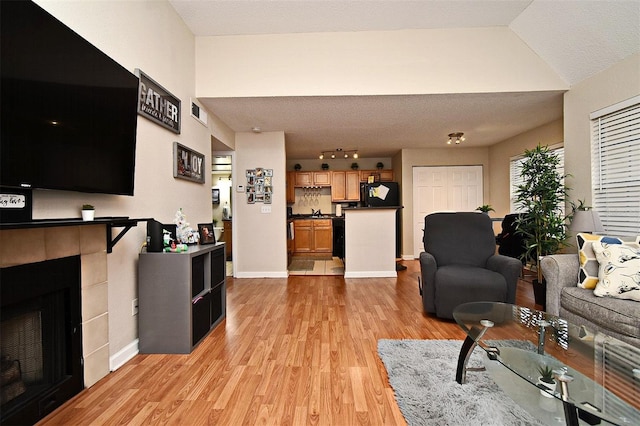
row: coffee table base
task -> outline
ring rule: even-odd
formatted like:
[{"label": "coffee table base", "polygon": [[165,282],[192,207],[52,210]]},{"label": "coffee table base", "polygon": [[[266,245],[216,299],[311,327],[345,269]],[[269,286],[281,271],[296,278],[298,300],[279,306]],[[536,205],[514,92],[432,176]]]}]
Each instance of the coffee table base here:
[{"label": "coffee table base", "polygon": [[[485,367],[475,368],[468,368],[467,366],[470,356],[477,345],[477,341],[467,336],[464,341],[459,354],[456,373],[456,382],[460,384],[466,384],[466,371],[484,371]],[[563,383],[561,394],[565,417],[565,424],[568,426],[579,426],[578,415],[579,409],[572,403],[567,400],[568,392],[566,387],[566,383]],[[496,355],[500,353],[498,348],[490,348],[493,349],[487,352],[487,356],[492,360],[497,360]]]}]

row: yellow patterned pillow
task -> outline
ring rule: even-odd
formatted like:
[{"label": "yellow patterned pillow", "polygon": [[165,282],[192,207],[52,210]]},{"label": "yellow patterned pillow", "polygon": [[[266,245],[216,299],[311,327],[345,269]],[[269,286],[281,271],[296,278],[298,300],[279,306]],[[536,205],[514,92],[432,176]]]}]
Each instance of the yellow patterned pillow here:
[{"label": "yellow patterned pillow", "polygon": [[577,286],[586,289],[595,289],[598,279],[599,265],[592,247],[593,243],[600,242],[607,244],[620,244],[624,243],[621,239],[614,237],[595,235],[587,233],[578,233],[576,237],[577,243],[580,267],[579,269]]},{"label": "yellow patterned pillow", "polygon": [[619,244],[611,245],[595,242],[592,246],[600,265],[599,270],[599,280],[594,291],[594,295],[601,297],[606,296],[622,299],[626,299],[640,301],[640,248],[629,245],[621,245]]}]

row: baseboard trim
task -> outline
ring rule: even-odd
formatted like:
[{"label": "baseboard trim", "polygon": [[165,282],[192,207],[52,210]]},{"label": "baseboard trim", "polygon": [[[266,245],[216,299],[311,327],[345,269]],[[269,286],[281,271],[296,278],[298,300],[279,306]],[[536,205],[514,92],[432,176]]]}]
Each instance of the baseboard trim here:
[{"label": "baseboard trim", "polygon": [[235,272],[235,278],[288,278],[288,271],[280,272]]},{"label": "baseboard trim", "polygon": [[355,271],[349,272],[345,271],[344,277],[345,279],[350,278],[396,278],[397,274],[395,270],[393,271]]},{"label": "baseboard trim", "polygon": [[135,339],[134,341],[129,344],[112,356],[110,357],[109,361],[110,367],[110,371],[115,371],[139,353],[139,339]]}]

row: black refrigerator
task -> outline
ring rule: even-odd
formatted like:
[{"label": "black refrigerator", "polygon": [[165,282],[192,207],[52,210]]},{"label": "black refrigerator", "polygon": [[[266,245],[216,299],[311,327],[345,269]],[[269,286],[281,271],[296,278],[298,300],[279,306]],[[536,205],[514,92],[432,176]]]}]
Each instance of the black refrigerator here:
[{"label": "black refrigerator", "polygon": [[362,183],[360,188],[361,192],[361,203],[362,207],[375,207],[400,206],[400,201],[399,186],[397,182],[377,182],[375,183]]},{"label": "black refrigerator", "polygon": [[397,182],[378,182],[374,183],[362,183],[360,188],[361,196],[360,198],[362,207],[398,207],[396,214],[396,256],[398,259],[401,255],[401,211],[399,186]]}]

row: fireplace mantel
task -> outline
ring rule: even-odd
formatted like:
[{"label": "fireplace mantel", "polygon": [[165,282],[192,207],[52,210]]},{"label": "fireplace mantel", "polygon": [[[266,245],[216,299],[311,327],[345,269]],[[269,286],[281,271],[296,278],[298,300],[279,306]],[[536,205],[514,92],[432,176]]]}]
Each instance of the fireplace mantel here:
[{"label": "fireplace mantel", "polygon": [[[133,227],[137,226],[138,222],[145,222],[152,219],[146,218],[131,219],[128,217],[101,217],[91,221],[84,221],[80,218],[46,219],[38,219],[26,222],[0,223],[0,229],[20,229],[54,227],[74,226],[101,225],[106,225],[106,229],[107,253],[111,253],[117,242]],[[123,228],[117,236],[112,237],[112,228]]]}]

